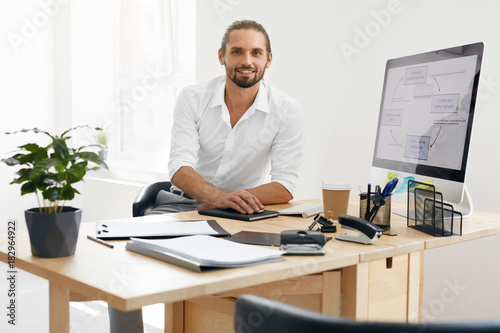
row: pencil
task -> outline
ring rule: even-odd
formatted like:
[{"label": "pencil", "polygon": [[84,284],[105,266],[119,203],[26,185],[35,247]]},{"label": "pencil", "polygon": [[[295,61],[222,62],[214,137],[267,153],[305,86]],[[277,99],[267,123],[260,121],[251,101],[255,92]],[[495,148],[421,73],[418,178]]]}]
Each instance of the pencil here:
[{"label": "pencil", "polygon": [[89,235],[87,235],[87,238],[101,244],[111,248],[114,248],[114,245],[109,243],[102,240]]}]

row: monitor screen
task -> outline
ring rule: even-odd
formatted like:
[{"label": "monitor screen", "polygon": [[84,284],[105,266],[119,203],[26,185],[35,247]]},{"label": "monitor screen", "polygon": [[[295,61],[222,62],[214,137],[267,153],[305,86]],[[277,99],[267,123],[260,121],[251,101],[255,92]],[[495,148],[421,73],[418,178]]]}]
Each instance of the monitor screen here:
[{"label": "monitor screen", "polygon": [[462,183],[465,181],[466,168],[483,50],[483,43],[476,43],[388,60],[386,66],[373,160],[374,167],[397,171],[421,176],[420,181],[427,177]]},{"label": "monitor screen", "polygon": [[387,61],[373,161],[373,165],[386,168],[462,182],[464,181],[475,103],[483,46],[482,42],[458,47],[435,51]]}]

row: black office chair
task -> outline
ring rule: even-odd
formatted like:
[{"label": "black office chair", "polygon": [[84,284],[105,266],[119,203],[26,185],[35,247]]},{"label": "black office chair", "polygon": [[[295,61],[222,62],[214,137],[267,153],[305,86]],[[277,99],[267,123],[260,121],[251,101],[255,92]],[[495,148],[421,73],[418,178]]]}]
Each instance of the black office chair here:
[{"label": "black office chair", "polygon": [[450,323],[400,323],[364,322],[330,316],[289,305],[265,298],[252,295],[242,295],[236,303],[234,326],[237,333],[281,333],[300,333],[309,332],[320,333],[324,332],[345,333],[399,333],[403,332],[410,333],[441,333],[445,332],[456,333],[487,333],[500,332],[500,320],[495,320],[484,322]]},{"label": "black office chair", "polygon": [[161,181],[145,185],[139,192],[134,201],[132,209],[133,209],[133,217],[142,216],[155,207],[157,195],[162,190],[169,191],[172,185],[170,181]]}]

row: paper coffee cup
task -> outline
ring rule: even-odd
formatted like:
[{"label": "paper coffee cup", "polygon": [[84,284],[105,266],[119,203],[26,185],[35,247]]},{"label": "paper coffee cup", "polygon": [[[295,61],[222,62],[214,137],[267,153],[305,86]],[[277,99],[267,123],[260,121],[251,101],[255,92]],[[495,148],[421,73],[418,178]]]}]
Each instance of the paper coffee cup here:
[{"label": "paper coffee cup", "polygon": [[324,214],[325,218],[333,220],[338,220],[338,215],[347,214],[350,192],[351,187],[349,183],[333,181],[322,181],[322,187]]}]

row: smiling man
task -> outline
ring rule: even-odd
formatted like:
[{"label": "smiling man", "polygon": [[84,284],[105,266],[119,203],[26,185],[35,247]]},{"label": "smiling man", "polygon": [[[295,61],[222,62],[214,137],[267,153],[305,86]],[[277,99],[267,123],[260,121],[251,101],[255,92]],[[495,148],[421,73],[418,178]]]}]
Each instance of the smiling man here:
[{"label": "smiling man", "polygon": [[[235,22],[226,29],[218,54],[219,63],[225,67],[225,75],[201,84],[187,87],[180,92],[174,112],[169,169],[173,185],[170,192],[162,191],[157,196],[157,207],[148,214],[187,211],[204,208],[230,208],[249,214],[264,208],[265,204],[286,203],[292,199],[297,186],[298,174],[305,146],[305,128],[300,108],[297,102],[263,81],[266,69],[270,68],[272,57],[270,41],[266,30],[258,22],[245,20]],[[111,332],[142,332],[142,311],[122,312],[110,307]]]},{"label": "smiling man", "polygon": [[272,55],[269,37],[264,27],[255,21],[244,20],[235,22],[226,29],[218,54],[219,63],[225,67],[226,75],[214,79],[208,82],[186,88],[180,93],[174,113],[169,171],[173,185],[171,192],[180,193],[184,198],[177,200],[171,196],[164,201],[167,206],[176,205],[178,201],[201,208],[230,208],[249,214],[263,208],[265,204],[285,203],[291,200],[296,189],[299,170],[305,145],[305,133],[302,115],[297,102],[263,81],[265,70],[271,67]]},{"label": "smiling man", "polygon": [[[267,34],[261,33],[255,30],[247,29],[249,30],[236,30],[230,31],[231,40],[228,52],[226,52],[229,36],[226,34],[222,43],[221,49],[219,49],[219,60],[220,64],[225,66],[227,78],[231,79],[234,84],[241,88],[251,88],[262,80],[266,69],[269,68],[272,60],[272,55],[269,44]],[[249,24],[246,26],[250,27],[254,25]],[[256,91],[252,91],[254,94]]]}]

